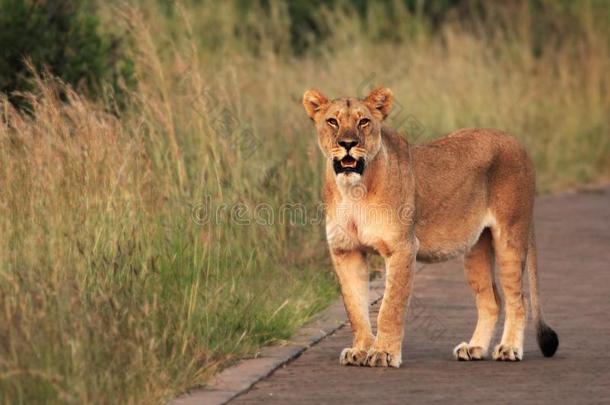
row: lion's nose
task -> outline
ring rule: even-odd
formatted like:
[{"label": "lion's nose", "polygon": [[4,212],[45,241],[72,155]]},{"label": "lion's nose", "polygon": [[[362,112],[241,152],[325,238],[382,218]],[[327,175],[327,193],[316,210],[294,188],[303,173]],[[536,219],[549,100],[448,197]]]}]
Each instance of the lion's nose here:
[{"label": "lion's nose", "polygon": [[357,146],[358,145],[358,141],[356,140],[343,140],[338,142],[340,146],[341,146],[346,149],[347,153],[353,147]]}]

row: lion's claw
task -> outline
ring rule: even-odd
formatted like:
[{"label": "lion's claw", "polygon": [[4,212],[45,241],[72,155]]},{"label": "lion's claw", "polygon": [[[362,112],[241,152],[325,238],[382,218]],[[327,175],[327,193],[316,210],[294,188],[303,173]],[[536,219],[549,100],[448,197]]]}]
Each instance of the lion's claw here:
[{"label": "lion's claw", "polygon": [[494,349],[492,356],[494,360],[501,361],[521,361],[523,355],[522,351],[518,348],[509,346],[508,345],[498,344]]},{"label": "lion's claw", "polygon": [[471,346],[465,342],[463,342],[454,348],[453,353],[456,360],[461,361],[471,361],[482,360],[485,356],[485,352],[483,348],[479,346]]},{"label": "lion's claw", "polygon": [[366,366],[373,367],[392,367],[399,368],[401,363],[401,357],[400,352],[398,355],[394,354],[384,351],[371,350],[368,353],[365,363]]},{"label": "lion's claw", "polygon": [[367,358],[367,351],[363,349],[353,348],[346,348],[341,352],[340,359],[340,364],[346,366],[348,365],[361,366],[365,365],[365,362]]}]

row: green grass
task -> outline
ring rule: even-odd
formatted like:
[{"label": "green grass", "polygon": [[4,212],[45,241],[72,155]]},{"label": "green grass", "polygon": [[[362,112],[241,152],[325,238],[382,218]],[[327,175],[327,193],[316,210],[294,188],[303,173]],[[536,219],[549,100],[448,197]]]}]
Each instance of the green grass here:
[{"label": "green grass", "polygon": [[[127,108],[119,115],[111,113],[111,93],[105,106],[70,92],[63,102],[57,94],[62,85],[49,78],[39,78],[30,116],[14,111],[6,100],[0,106],[0,398],[7,403],[157,403],[194,385],[203,384],[214,371],[240,357],[252,355],[261,344],[282,341],[338,294],[324,242],[323,225],[311,216],[321,198],[322,161],[311,125],[299,103],[303,91],[314,86],[334,97],[357,94],[381,83],[394,89],[398,105],[389,121],[420,142],[450,130],[466,126],[491,126],[511,131],[525,143],[537,164],[540,191],[550,191],[600,179],[610,174],[609,32],[603,12],[586,2],[572,9],[549,7],[544,14],[553,27],[540,41],[534,22],[539,17],[523,6],[494,9],[493,21],[463,21],[455,14],[434,32],[425,21],[398,8],[390,17],[375,7],[364,20],[346,11],[325,9],[318,17],[327,24],[327,37],[297,57],[291,52],[286,7],[273,1],[270,13],[256,8],[244,17],[230,1],[188,5],[169,15],[154,3],[144,2],[134,8],[111,4],[100,9],[107,26],[119,25],[127,29],[139,85],[127,95]],[[287,203],[301,203],[310,215],[306,224],[280,217]],[[204,212],[219,213],[213,220],[201,221]]]}]

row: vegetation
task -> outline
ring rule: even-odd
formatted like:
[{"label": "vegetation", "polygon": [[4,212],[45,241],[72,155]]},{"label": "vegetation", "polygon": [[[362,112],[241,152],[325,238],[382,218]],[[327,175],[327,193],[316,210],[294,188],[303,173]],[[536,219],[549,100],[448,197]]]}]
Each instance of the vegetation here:
[{"label": "vegetation", "polygon": [[25,107],[25,101],[19,97],[19,92],[33,91],[32,68],[39,70],[45,69],[81,90],[93,96],[102,92],[105,84],[113,93],[120,92],[121,87],[132,83],[131,62],[122,54],[121,42],[115,34],[100,32],[98,18],[91,13],[93,6],[83,0],[34,1],[30,0],[0,0],[0,92],[6,93],[15,106]]},{"label": "vegetation", "polygon": [[356,12],[342,2],[325,6],[311,13],[319,34],[302,34],[305,46],[295,50],[290,7],[274,0],[245,10],[239,1],[190,2],[175,6],[144,1],[130,7],[121,2],[99,5],[100,26],[124,30],[135,81],[119,111],[111,101],[93,100],[52,77],[32,72],[33,93],[28,96],[29,113],[19,112],[5,94],[0,103],[0,399],[8,403],[157,403],[205,381],[214,371],[240,357],[253,355],[260,345],[283,340],[336,295],[318,210],[323,162],[310,124],[299,101],[305,88],[318,87],[333,97],[366,93],[373,85],[382,84],[393,88],[398,103],[389,121],[417,143],[462,126],[494,126],[512,132],[526,144],[537,164],[540,190],[549,191],[600,179],[610,174],[610,79],[608,8],[599,2],[514,1],[507,5],[476,3],[480,12],[470,13],[462,7],[450,8],[438,21],[401,3],[376,2]]}]

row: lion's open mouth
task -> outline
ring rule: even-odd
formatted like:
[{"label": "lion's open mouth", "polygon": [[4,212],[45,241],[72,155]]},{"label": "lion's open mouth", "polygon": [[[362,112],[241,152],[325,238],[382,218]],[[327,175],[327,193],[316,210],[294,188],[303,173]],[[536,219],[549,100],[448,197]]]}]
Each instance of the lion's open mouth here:
[{"label": "lion's open mouth", "polygon": [[336,174],[353,172],[355,173],[362,174],[364,167],[364,159],[361,158],[357,159],[349,155],[347,155],[340,160],[336,158],[333,163],[334,170]]}]

